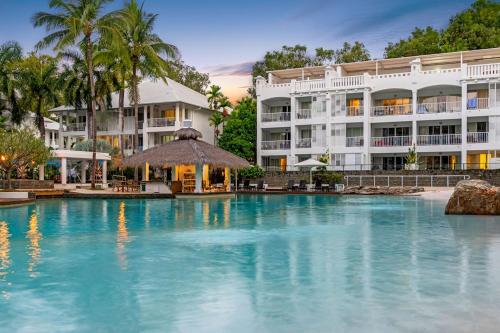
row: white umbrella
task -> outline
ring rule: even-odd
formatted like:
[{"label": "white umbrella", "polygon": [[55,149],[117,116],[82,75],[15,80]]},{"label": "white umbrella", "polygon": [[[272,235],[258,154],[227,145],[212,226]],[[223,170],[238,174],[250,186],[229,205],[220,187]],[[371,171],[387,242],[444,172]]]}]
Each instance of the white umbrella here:
[{"label": "white umbrella", "polygon": [[294,166],[299,167],[309,167],[310,169],[310,183],[312,187],[312,171],[314,167],[323,166],[327,166],[327,164],[319,161],[312,158],[310,158],[306,160],[295,164]]}]

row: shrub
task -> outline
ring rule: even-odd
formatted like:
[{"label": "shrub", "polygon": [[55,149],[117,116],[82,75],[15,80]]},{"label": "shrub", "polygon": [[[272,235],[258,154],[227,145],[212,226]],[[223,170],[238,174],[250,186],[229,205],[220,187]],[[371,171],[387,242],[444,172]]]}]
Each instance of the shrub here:
[{"label": "shrub", "polygon": [[254,165],[247,168],[242,169],[238,172],[241,178],[250,179],[260,178],[264,176],[265,175],[265,171],[259,166],[258,165]]},{"label": "shrub", "polygon": [[335,183],[342,183],[342,174],[341,174],[334,172],[325,171],[321,171],[314,174],[313,177],[314,181],[319,180],[323,183],[330,183],[331,181],[335,181]]}]

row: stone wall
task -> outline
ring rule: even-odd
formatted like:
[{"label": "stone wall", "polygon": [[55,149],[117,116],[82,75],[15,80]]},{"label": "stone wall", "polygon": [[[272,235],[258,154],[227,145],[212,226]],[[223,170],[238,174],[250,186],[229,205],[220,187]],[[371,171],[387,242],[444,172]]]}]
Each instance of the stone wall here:
[{"label": "stone wall", "polygon": [[[488,181],[491,185],[500,186],[500,170],[463,170],[449,171],[429,170],[407,171],[354,171],[336,172],[341,175],[345,185],[348,185],[343,176],[351,176],[349,179],[349,186],[359,186],[361,177],[361,185],[368,186],[387,186],[389,177],[389,186],[401,186],[401,175],[403,177],[403,186],[431,186],[431,177],[432,175],[432,186],[439,187],[454,186],[464,178],[458,177],[449,177],[448,180],[442,175],[462,176],[466,175],[473,179],[479,179]],[[309,172],[267,172],[263,179],[271,187],[279,187],[286,186],[290,178],[298,182],[303,179],[309,182]],[[373,180],[373,175],[377,176],[374,185]],[[416,176],[423,176],[418,178],[418,184],[416,184]],[[312,173],[314,178],[315,172]],[[411,177],[404,177],[405,176],[413,176]]]},{"label": "stone wall", "polygon": [[[14,189],[53,189],[54,187],[54,181],[50,180],[44,180],[42,181],[38,180],[20,179],[15,179],[11,180],[11,188]],[[0,180],[0,189],[8,189],[8,184],[7,180]]]}]

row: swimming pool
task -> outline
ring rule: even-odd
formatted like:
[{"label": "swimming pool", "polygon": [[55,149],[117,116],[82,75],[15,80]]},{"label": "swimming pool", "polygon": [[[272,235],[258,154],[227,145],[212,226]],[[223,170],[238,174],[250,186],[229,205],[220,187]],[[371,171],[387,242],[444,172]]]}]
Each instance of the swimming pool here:
[{"label": "swimming pool", "polygon": [[500,318],[500,218],[494,217],[444,216],[444,202],[408,197],[316,196],[246,195],[237,199],[189,200],[41,200],[33,205],[0,210],[0,332],[141,332],[442,332],[499,331]]}]

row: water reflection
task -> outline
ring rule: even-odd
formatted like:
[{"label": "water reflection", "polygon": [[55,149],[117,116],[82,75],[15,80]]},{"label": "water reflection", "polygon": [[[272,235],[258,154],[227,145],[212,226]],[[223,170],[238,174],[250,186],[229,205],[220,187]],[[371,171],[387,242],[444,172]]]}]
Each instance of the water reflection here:
[{"label": "water reflection", "polygon": [[32,214],[29,221],[29,229],[26,235],[29,240],[28,249],[28,255],[30,256],[30,260],[28,264],[28,269],[31,277],[36,277],[38,273],[36,270],[36,268],[40,259],[41,252],[40,241],[42,239],[42,235],[38,228],[38,218],[37,214],[35,210],[33,210]]},{"label": "water reflection", "polygon": [[117,252],[118,260],[119,264],[122,269],[127,269],[127,261],[126,250],[125,245],[128,240],[128,231],[126,223],[127,223],[125,215],[125,209],[126,207],[125,202],[122,201],[119,206],[118,222],[117,235]]},{"label": "water reflection", "polygon": [[10,243],[9,238],[10,236],[8,226],[6,222],[0,220],[0,278],[5,277],[8,273],[8,269],[10,265],[10,259],[9,255],[10,251]]}]

